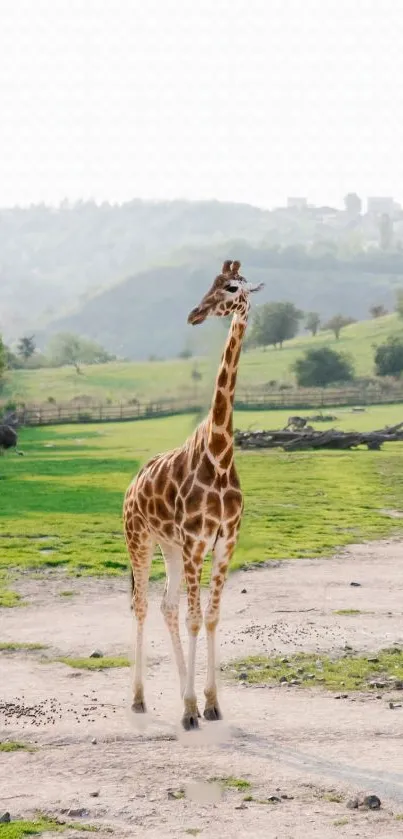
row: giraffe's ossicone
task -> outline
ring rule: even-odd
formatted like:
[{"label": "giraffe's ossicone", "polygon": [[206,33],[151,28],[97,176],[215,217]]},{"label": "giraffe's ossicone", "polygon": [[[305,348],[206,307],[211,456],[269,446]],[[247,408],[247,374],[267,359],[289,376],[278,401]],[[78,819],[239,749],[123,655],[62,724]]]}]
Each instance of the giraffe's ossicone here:
[{"label": "giraffe's ossicone", "polygon": [[[240,262],[226,261],[211,287],[197,307],[190,312],[187,322],[200,325],[208,316],[233,316],[218,372],[211,408],[208,415],[181,447],[156,456],[143,467],[128,488],[124,499],[124,530],[132,567],[133,583],[133,605],[137,623],[133,711],[145,712],[143,677],[143,632],[147,609],[147,596],[150,567],[155,545],[160,544],[166,567],[166,584],[161,607],[171,637],[184,705],[182,723],[185,729],[197,728],[199,715],[195,691],[196,644],[202,621],[200,598],[200,580],[204,557],[211,550],[213,558],[208,602],[204,617],[207,636],[207,670],[204,717],[209,721],[222,718],[217,697],[215,643],[215,633],[219,618],[221,596],[230,560],[236,544],[243,510],[243,499],[234,462],[233,431],[233,405],[238,364],[250,306],[249,294],[261,288],[250,284],[239,274]],[[183,575],[186,581],[188,606],[186,621],[189,638],[187,664],[184,656],[179,631],[179,601]]]}]

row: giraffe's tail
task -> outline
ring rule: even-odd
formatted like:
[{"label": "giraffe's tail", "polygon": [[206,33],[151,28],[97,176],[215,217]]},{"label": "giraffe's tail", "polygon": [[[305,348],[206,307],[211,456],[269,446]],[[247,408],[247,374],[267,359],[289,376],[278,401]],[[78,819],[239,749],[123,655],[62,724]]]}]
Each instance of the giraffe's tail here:
[{"label": "giraffe's tail", "polygon": [[131,605],[130,607],[132,611],[133,609],[133,597],[134,593],[135,585],[133,570],[132,565],[130,568],[130,572],[131,592]]}]

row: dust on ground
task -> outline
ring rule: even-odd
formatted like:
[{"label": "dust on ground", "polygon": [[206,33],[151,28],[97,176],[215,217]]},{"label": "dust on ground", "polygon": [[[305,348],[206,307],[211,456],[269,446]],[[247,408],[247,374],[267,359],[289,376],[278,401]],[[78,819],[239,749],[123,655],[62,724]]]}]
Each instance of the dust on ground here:
[{"label": "dust on ground", "polygon": [[[0,642],[38,642],[49,646],[44,652],[0,653],[0,738],[21,741],[37,747],[31,752],[0,753],[0,810],[25,818],[38,810],[60,818],[98,826],[99,836],[136,837],[218,837],[298,839],[345,837],[401,837],[403,825],[396,817],[403,814],[403,708],[389,708],[389,700],[402,704],[402,693],[349,693],[345,700],[316,688],[251,686],[221,678],[220,697],[225,720],[220,723],[201,723],[199,732],[182,733],[179,723],[182,711],[168,634],[159,611],[162,586],[151,585],[147,633],[148,663],[146,694],[148,713],[144,718],[131,714],[130,669],[122,668],[98,672],[78,671],[53,660],[60,656],[88,656],[95,648],[108,655],[129,654],[133,646],[133,617],[129,607],[129,588],[127,579],[67,579],[53,573],[20,577],[18,587],[28,605],[0,611]],[[219,634],[221,662],[256,653],[286,654],[299,651],[342,652],[346,645],[360,652],[403,643],[403,544],[393,541],[354,546],[332,559],[287,561],[234,574],[226,581]],[[349,810],[346,802],[356,795],[377,794],[383,802],[379,811]],[[203,632],[198,647],[198,693],[202,707],[206,652]],[[222,786],[221,777],[249,782],[251,787]],[[360,609],[360,615],[337,615],[337,610]],[[181,610],[182,634],[186,644],[184,599]],[[69,830],[63,836],[79,835]]]}]

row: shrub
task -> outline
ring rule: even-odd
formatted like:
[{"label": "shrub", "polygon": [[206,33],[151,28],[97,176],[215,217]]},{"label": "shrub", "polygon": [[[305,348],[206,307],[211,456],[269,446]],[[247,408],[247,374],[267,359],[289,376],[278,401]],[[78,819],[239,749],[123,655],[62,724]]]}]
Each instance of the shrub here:
[{"label": "shrub", "polygon": [[331,383],[351,381],[354,377],[354,369],[351,360],[343,354],[326,347],[320,348],[312,348],[307,350],[302,358],[297,359],[293,366],[296,376],[298,385],[304,387],[323,387]]}]

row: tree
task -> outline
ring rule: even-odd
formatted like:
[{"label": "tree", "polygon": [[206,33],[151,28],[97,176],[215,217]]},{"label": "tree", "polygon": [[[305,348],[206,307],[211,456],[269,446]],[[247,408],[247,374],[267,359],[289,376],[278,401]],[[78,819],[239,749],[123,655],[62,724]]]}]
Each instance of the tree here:
[{"label": "tree", "polygon": [[296,375],[298,385],[302,387],[324,387],[333,382],[343,382],[352,380],[354,377],[354,368],[351,360],[346,356],[327,347],[320,348],[311,348],[306,351],[303,357],[298,358],[292,367]]},{"label": "tree", "polygon": [[318,313],[314,312],[309,312],[306,317],[305,325],[305,329],[311,332],[311,336],[316,336],[320,326],[320,317]]},{"label": "tree", "polygon": [[256,311],[250,335],[250,341],[251,345],[258,346],[279,345],[282,349],[283,342],[292,338],[297,334],[298,330],[299,322],[303,316],[303,312],[296,307],[293,303],[287,302],[274,302],[261,305]]},{"label": "tree", "polygon": [[403,371],[403,340],[396,336],[389,336],[387,340],[381,345],[376,348],[374,357],[376,372],[378,376],[399,376]]},{"label": "tree", "polygon": [[25,361],[29,359],[34,353],[36,348],[34,337],[34,335],[22,337],[19,341],[17,347],[17,352]]},{"label": "tree", "polygon": [[8,346],[4,346],[4,352],[5,364],[6,368],[11,370],[14,369],[21,369],[24,367],[24,363],[22,359],[17,356],[17,354],[12,351]]},{"label": "tree", "polygon": [[397,312],[402,319],[403,317],[403,289],[399,289],[396,293],[396,305],[395,307]]},{"label": "tree", "polygon": [[355,319],[350,317],[337,314],[330,319],[323,327],[324,330],[329,330],[333,331],[335,336],[338,341],[340,337],[341,330],[348,325],[355,323]]},{"label": "tree", "polygon": [[387,315],[388,313],[387,309],[382,305],[384,304],[373,304],[375,305],[371,306],[369,310],[371,315],[374,319]]},{"label": "tree", "polygon": [[3,343],[1,335],[0,336],[0,388],[4,372],[6,368],[6,350]]},{"label": "tree", "polygon": [[95,364],[110,361],[114,358],[100,345],[96,342],[86,339],[71,333],[58,333],[51,338],[47,350],[47,357],[51,366],[73,365],[78,373],[81,373],[80,364]]},{"label": "tree", "polygon": [[361,212],[362,206],[362,201],[356,193],[350,193],[345,196],[344,201],[346,211],[350,216],[354,217],[358,216]]}]

